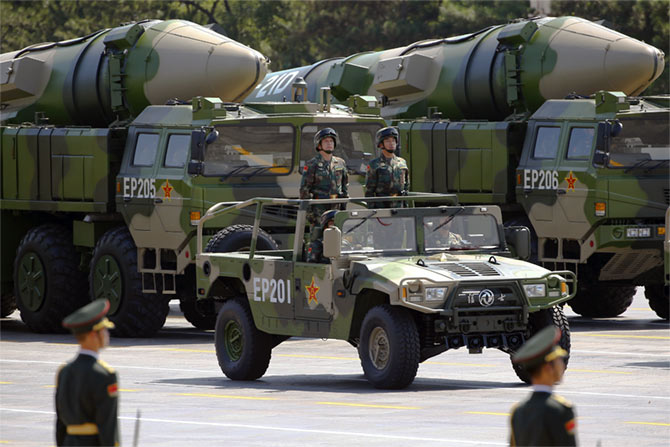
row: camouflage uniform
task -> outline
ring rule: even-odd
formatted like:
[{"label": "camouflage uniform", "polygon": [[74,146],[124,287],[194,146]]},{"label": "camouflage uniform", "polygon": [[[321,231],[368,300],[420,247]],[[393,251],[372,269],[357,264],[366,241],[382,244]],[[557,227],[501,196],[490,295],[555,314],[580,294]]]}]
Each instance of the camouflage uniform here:
[{"label": "camouflage uniform", "polygon": [[[306,162],[303,171],[300,188],[300,199],[318,199],[341,198],[348,197],[348,175],[345,161],[341,158],[333,156],[329,162],[325,161],[320,153],[313,158]],[[323,212],[332,208],[330,206],[323,205],[312,207],[307,216],[308,222],[313,225],[317,224]]]},{"label": "camouflage uniform", "polygon": [[[391,158],[387,158],[382,155],[371,161],[367,168],[365,187],[365,196],[369,197],[406,195],[410,188],[409,173],[406,161],[402,158],[395,155]],[[389,202],[377,206],[393,207],[393,202]]]}]

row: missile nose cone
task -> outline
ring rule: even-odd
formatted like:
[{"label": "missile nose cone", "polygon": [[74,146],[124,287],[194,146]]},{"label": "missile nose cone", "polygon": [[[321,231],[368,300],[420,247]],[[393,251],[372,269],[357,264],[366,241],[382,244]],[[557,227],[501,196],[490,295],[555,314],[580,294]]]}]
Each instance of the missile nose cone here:
[{"label": "missile nose cone", "polygon": [[562,18],[546,23],[546,30],[552,33],[545,51],[546,55],[556,55],[544,60],[539,86],[542,97],[546,99],[563,97],[573,92],[584,95],[590,95],[599,90],[621,91],[628,95],[634,95],[641,92],[663,72],[664,55],[661,51],[652,46],[597,24],[578,18]]},{"label": "missile nose cone", "polygon": [[141,39],[144,45],[150,46],[150,53],[146,60],[145,77],[141,80],[144,94],[150,104],[162,104],[169,99],[176,97],[188,101],[194,96],[206,96],[217,97],[225,101],[240,101],[262,80],[267,71],[267,60],[262,54],[231,39],[195,24],[183,21],[168,21],[148,29]]},{"label": "missile nose cone", "polygon": [[654,47],[632,38],[626,38],[612,42],[607,50],[604,66],[606,85],[604,89],[613,90],[620,90],[629,95],[638,95],[662,73],[664,65],[664,56],[662,52]]}]

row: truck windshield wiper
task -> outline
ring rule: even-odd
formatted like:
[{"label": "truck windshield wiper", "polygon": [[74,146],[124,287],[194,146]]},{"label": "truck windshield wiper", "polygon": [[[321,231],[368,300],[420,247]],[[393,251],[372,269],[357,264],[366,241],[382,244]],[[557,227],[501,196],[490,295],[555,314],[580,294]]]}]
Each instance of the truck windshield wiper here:
[{"label": "truck windshield wiper", "polygon": [[223,175],[220,179],[221,181],[225,181],[226,180],[231,176],[246,169],[252,167],[247,165],[243,165],[233,169],[229,172]]},{"label": "truck windshield wiper", "polygon": [[646,173],[647,173],[660,167],[665,164],[670,163],[670,160],[661,160],[660,162],[655,165],[646,169],[645,172]]},{"label": "truck windshield wiper", "polygon": [[643,159],[645,160],[641,160],[636,163],[628,168],[627,167],[624,171],[624,173],[627,173],[632,170],[637,168],[641,167],[647,163],[652,161],[652,159]]},{"label": "truck windshield wiper", "polygon": [[361,222],[360,222],[346,232],[345,234],[349,234],[350,233],[359,227],[365,222],[372,217],[377,213],[377,210],[373,210],[371,214],[368,216],[364,218],[362,218]]},{"label": "truck windshield wiper", "polygon": [[288,166],[280,165],[273,165],[269,166],[265,166],[259,167],[252,173],[242,178],[245,182],[246,181],[250,179],[256,175],[262,172],[264,172],[273,168],[288,168]]}]

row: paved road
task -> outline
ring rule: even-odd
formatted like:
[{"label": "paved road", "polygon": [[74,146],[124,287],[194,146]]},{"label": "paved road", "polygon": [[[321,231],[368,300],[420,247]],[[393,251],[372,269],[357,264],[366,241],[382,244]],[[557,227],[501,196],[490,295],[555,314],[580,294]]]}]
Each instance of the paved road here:
[{"label": "paved road", "polygon": [[[102,357],[118,370],[121,380],[121,434],[124,445],[132,445],[136,411],[141,410],[139,446],[209,446],[213,445],[314,446],[369,445],[373,446],[502,445],[507,444],[509,408],[530,391],[514,375],[507,356],[498,351],[486,350],[480,355],[469,355],[463,350],[444,353],[422,364],[414,384],[404,391],[381,391],[371,388],[363,377],[356,350],[343,341],[290,340],[276,347],[267,374],[257,382],[233,382],[222,376],[215,358],[212,333],[195,330],[184,320],[175,304],[164,329],[155,339],[114,339]],[[640,288],[633,304],[623,316],[611,319],[593,320],[578,317],[567,308],[572,331],[572,354],[564,382],[558,392],[573,402],[577,408],[579,440],[582,446],[670,446],[670,327],[650,310]],[[16,313],[1,322],[0,361],[0,445],[54,446],[53,380],[58,366],[77,352],[71,336],[41,335],[28,332]]]}]

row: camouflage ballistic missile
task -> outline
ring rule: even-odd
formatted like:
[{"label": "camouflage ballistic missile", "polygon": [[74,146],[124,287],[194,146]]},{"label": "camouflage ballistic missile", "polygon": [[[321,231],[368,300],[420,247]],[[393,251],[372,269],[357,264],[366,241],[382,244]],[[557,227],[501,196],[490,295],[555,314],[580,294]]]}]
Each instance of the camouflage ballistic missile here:
[{"label": "camouflage ballistic missile", "polygon": [[267,73],[267,60],[262,54],[233,40],[192,22],[177,20],[164,21],[148,20],[96,32],[87,36],[62,42],[34,45],[18,51],[0,55],[0,119],[4,122],[34,121],[37,113],[48,119],[48,123],[60,125],[69,124],[97,126],[106,126],[115,120],[137,116],[147,105],[162,104],[173,97],[188,100],[199,95],[220,98],[225,101],[241,101]]},{"label": "camouflage ballistic missile", "polygon": [[587,20],[574,17],[546,17],[489,27],[475,33],[444,39],[421,41],[405,47],[376,52],[368,52],[318,62],[312,65],[268,74],[246,100],[250,102],[283,100],[291,94],[291,84],[300,76],[308,83],[308,100],[317,101],[321,87],[330,87],[334,96],[341,101],[355,93],[382,97],[382,115],[386,118],[411,118],[430,115],[432,111],[440,111],[444,117],[454,119],[470,118],[500,120],[515,112],[520,113],[533,112],[548,99],[561,99],[570,94],[590,95],[599,90],[622,91],[629,95],[639,94],[662,73],[664,65],[664,53],[652,46]]}]

